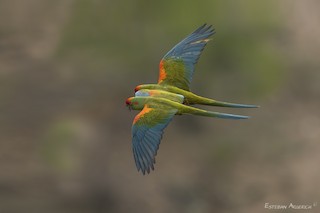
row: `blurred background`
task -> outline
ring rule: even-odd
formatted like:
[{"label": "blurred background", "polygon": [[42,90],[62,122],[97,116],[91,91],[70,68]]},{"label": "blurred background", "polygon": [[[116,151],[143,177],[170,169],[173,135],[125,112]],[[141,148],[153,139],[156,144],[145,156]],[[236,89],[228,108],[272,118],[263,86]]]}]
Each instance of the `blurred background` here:
[{"label": "blurred background", "polygon": [[[319,168],[320,154],[320,71],[320,2],[316,0],[302,1],[296,0],[262,1],[249,0],[239,1],[205,0],[201,1],[164,1],[58,0],[1,0],[0,8],[0,212],[68,213],[133,212],[193,212],[197,213],[222,212],[269,212],[265,204],[317,204],[320,200],[320,172]],[[195,93],[220,100],[260,105],[260,109],[237,109],[209,108],[216,111],[250,115],[251,119],[244,121],[223,120],[189,116],[177,116],[166,130],[157,158],[156,170],[145,177],[136,171],[131,150],[131,123],[137,112],[130,112],[125,106],[125,99],[133,94],[134,87],[139,84],[156,82],[158,77],[158,64],[163,55],[178,42],[204,23],[213,24],[217,32],[207,46],[199,61],[191,88]],[[320,211],[316,205],[312,211]]]}]

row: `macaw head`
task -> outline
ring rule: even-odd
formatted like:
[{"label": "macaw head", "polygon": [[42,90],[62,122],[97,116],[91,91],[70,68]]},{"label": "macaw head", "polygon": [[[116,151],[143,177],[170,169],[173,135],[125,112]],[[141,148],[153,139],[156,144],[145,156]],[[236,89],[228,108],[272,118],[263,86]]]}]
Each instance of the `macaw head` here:
[{"label": "macaw head", "polygon": [[141,84],[143,85],[139,85],[135,87],[135,92],[136,92],[143,89],[158,89],[162,87],[157,84]]},{"label": "macaw head", "polygon": [[142,88],[140,87],[144,85],[137,85],[139,86],[136,86],[134,90],[135,92],[135,93],[141,89]]},{"label": "macaw head", "polygon": [[143,109],[145,104],[146,104],[147,98],[145,97],[131,97],[126,100],[126,105],[129,109],[130,110],[141,110]]}]

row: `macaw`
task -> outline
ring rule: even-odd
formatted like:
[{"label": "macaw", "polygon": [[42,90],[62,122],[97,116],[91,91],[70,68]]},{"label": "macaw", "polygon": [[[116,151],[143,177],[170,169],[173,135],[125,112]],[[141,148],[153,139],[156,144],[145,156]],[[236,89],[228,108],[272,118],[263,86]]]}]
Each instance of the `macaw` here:
[{"label": "macaw", "polygon": [[185,98],[184,104],[190,105],[197,104],[225,107],[242,108],[255,108],[259,106],[254,105],[238,104],[219,101],[199,96],[195,94],[190,91],[190,83],[191,83],[196,64],[199,58],[202,51],[211,37],[215,32],[213,28],[204,24],[176,45],[164,56],[160,62],[159,67],[159,75],[158,84],[145,84],[136,86],[135,92],[142,89],[163,90],[183,95]]},{"label": "macaw", "polygon": [[[134,157],[136,166],[139,172],[141,170],[143,174],[149,173],[151,169],[154,170],[155,158],[164,130],[173,118],[174,115],[190,114],[194,115],[230,119],[247,119],[248,116],[237,115],[224,113],[214,112],[200,109],[183,104],[185,98],[181,95],[167,92],[162,93],[163,91],[157,94],[155,92],[151,97],[143,91],[137,91],[136,97],[131,97],[126,100],[126,104],[130,109],[137,110],[142,110],[134,119],[132,127],[132,144]],[[173,95],[167,99],[166,95]]]},{"label": "macaw", "polygon": [[135,88],[135,97],[131,97],[126,100],[126,105],[131,109],[142,111],[134,118],[132,129],[132,144],[134,157],[137,169],[144,174],[154,170],[155,158],[164,130],[173,118],[174,115],[188,114],[212,117],[232,119],[243,119],[250,118],[247,116],[237,115],[217,112],[213,112],[192,107],[189,105],[199,104],[226,107],[243,108],[254,108],[259,106],[223,102],[199,96],[191,92],[189,87],[192,80],[195,65],[202,51],[209,40],[209,37],[215,33],[212,27],[205,24],[196,30],[184,39],[166,54],[160,62],[159,68],[160,70],[158,84],[146,84],[140,85]]}]

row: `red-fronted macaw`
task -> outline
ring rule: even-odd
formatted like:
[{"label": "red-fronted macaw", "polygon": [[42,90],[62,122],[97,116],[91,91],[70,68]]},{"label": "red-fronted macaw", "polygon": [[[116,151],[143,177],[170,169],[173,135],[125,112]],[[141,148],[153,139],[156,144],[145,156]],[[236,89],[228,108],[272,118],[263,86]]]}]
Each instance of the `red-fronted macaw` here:
[{"label": "red-fronted macaw", "polygon": [[244,108],[255,108],[259,106],[254,105],[238,104],[219,101],[199,96],[191,92],[190,91],[190,84],[192,80],[193,74],[195,70],[195,66],[199,58],[202,51],[210,39],[208,38],[215,33],[213,28],[204,24],[188,36],[175,46],[164,56],[160,62],[159,67],[159,75],[158,84],[147,84],[139,85],[135,88],[135,92],[142,89],[163,90],[183,95],[185,98],[184,104],[190,105],[195,104],[199,104],[217,106],[223,107]]},{"label": "red-fronted macaw", "polygon": [[194,104],[200,104],[225,107],[246,108],[253,108],[258,106],[252,105],[238,104],[218,101],[196,95],[190,91],[190,85],[194,71],[194,67],[202,51],[209,40],[209,37],[215,33],[211,26],[203,25],[188,36],[167,53],[160,62],[159,66],[160,70],[158,84],[148,84],[140,85],[135,88],[135,97],[127,98],[126,103],[129,109],[142,110],[134,119],[132,127],[132,141],[134,157],[138,171],[142,171],[143,174],[148,173],[154,169],[155,158],[164,130],[172,119],[174,115],[191,114],[212,117],[232,119],[246,119],[248,116],[237,115],[208,111],[188,106]]},{"label": "red-fronted macaw", "polygon": [[149,173],[151,169],[154,170],[155,158],[164,130],[172,119],[174,115],[190,114],[211,117],[230,119],[247,119],[248,116],[237,115],[231,114],[207,111],[189,106],[183,104],[185,98],[181,95],[163,91],[152,91],[153,92],[152,96],[148,96],[150,91],[145,92],[146,91],[138,91],[135,97],[131,97],[126,100],[126,104],[130,109],[137,110],[142,110],[134,119],[132,127],[132,144],[134,157],[137,169],[145,175],[145,172]]}]

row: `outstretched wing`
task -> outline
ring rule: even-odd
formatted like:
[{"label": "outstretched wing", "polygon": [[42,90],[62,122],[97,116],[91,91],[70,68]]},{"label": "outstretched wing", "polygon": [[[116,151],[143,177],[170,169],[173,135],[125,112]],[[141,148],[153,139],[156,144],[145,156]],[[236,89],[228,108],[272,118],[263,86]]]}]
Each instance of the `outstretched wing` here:
[{"label": "outstretched wing", "polygon": [[149,171],[154,169],[155,159],[164,130],[178,110],[164,106],[154,107],[149,107],[149,105],[145,105],[143,109],[135,118],[133,122],[132,131],[132,144],[134,157],[137,169],[142,171],[143,174],[151,172]]},{"label": "outstretched wing", "polygon": [[204,24],[184,39],[170,50],[163,58],[160,62],[159,67],[159,77],[158,84],[175,86],[182,89],[189,91],[189,87],[192,80],[193,75],[196,64],[199,58],[202,51],[209,40],[209,37],[215,33],[213,27]]}]

